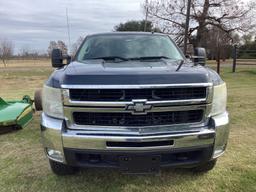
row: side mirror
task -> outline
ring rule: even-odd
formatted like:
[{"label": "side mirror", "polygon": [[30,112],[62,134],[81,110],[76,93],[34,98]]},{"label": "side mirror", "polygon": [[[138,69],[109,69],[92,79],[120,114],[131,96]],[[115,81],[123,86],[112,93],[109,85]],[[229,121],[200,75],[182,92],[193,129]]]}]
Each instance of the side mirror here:
[{"label": "side mirror", "polygon": [[51,59],[52,63],[52,67],[57,68],[59,68],[65,65],[63,63],[63,58],[62,51],[59,49],[53,49],[52,52]]},{"label": "side mirror", "polygon": [[185,56],[187,59],[191,59],[192,58],[191,55],[187,54]]},{"label": "side mirror", "polygon": [[[52,52],[51,59],[52,63],[52,67],[56,68],[60,68],[64,66],[65,64],[69,64],[71,61],[71,57],[68,55],[63,55],[61,50],[59,49],[53,49]],[[64,64],[63,60],[67,60],[66,61]]]},{"label": "side mirror", "polygon": [[194,58],[193,56],[194,62],[197,64],[201,64],[199,65],[205,66],[206,64],[206,56],[207,58],[206,50],[205,48],[197,47],[194,49]]}]

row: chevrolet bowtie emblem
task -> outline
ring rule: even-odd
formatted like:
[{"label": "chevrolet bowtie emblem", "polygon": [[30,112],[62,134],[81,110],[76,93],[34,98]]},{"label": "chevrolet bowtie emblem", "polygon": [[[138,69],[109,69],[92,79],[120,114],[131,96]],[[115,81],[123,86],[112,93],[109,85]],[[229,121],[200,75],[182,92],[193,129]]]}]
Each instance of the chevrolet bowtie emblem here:
[{"label": "chevrolet bowtie emblem", "polygon": [[133,104],[128,105],[126,109],[127,110],[132,112],[132,114],[147,114],[147,111],[150,110],[151,110],[152,106],[152,105],[145,103],[148,101],[144,100],[140,100],[142,101],[138,100],[139,101],[134,100],[133,99]]}]

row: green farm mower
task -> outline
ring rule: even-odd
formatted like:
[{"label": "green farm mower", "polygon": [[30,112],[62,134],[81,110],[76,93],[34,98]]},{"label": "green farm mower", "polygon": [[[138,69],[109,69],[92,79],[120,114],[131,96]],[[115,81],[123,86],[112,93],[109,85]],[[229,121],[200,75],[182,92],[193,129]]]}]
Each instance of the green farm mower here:
[{"label": "green farm mower", "polygon": [[35,100],[32,100],[29,96],[25,96],[20,100],[5,101],[0,96],[0,134],[1,134],[21,129],[23,128],[32,120],[33,116],[34,109],[33,108],[33,103],[36,102],[35,106],[36,110],[40,110],[42,107],[37,104],[40,103],[41,105],[41,91],[36,91],[35,96]]}]

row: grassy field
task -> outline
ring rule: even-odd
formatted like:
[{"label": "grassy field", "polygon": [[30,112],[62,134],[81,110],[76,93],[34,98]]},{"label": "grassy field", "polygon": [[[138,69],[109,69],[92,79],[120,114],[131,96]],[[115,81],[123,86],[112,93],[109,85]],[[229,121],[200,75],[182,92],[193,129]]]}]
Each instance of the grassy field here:
[{"label": "grassy field", "polygon": [[[151,175],[145,176],[123,175],[116,171],[93,169],[83,170],[78,174],[73,176],[59,177],[52,174],[40,143],[39,114],[36,113],[34,119],[30,125],[19,132],[2,135],[0,135],[0,192],[25,191],[23,192],[48,191],[60,191],[64,192],[77,191],[113,192],[118,191],[123,191],[127,192],[136,191],[145,191],[143,192],[156,191],[160,192],[169,191],[195,191],[204,192],[220,191],[241,192],[239,191],[251,192],[256,191],[256,126],[255,122],[256,116],[256,67],[244,68],[238,68],[238,73],[232,74],[230,68],[222,68],[222,75],[228,86],[228,110],[230,113],[231,121],[230,126],[231,130],[229,143],[226,154],[220,158],[215,169],[207,174],[193,174],[189,171],[176,169],[163,170],[160,175],[153,176]],[[8,68],[0,68],[0,96],[6,99],[16,99],[20,98],[25,94],[33,95],[34,90],[42,87],[43,83],[52,71],[48,62],[44,61],[36,65],[29,63],[10,64]]]}]

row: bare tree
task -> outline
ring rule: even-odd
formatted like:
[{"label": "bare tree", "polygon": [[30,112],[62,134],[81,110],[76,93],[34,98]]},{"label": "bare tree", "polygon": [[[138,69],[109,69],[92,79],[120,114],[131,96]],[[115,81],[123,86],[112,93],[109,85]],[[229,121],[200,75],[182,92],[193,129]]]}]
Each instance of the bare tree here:
[{"label": "bare tree", "polygon": [[30,49],[28,45],[25,45],[21,47],[20,50],[19,55],[24,59],[29,57],[30,53]]},{"label": "bare tree", "polygon": [[58,48],[58,46],[56,42],[54,41],[50,41],[47,51],[49,58],[51,56],[52,50]]},{"label": "bare tree", "polygon": [[67,54],[68,50],[67,46],[63,41],[59,40],[57,42],[57,46],[61,51],[62,49],[62,52],[63,54]]},{"label": "bare tree", "polygon": [[251,44],[249,43],[253,42],[253,33],[248,33],[250,34],[246,34],[242,36],[242,43],[245,44]]},{"label": "bare tree", "polygon": [[77,40],[72,46],[72,51],[71,52],[72,56],[74,56],[82,43],[84,41],[84,37],[80,36]]},{"label": "bare tree", "polygon": [[205,41],[205,46],[209,52],[208,53],[208,57],[210,57],[212,59],[216,59],[217,62],[221,61],[220,60],[220,59],[224,60],[230,56],[231,55],[229,55],[232,50],[229,49],[231,49],[234,42],[233,37],[234,39],[236,38],[235,35],[230,35],[226,33],[217,27],[214,26],[210,28],[207,33],[208,34],[208,38],[204,37]]},{"label": "bare tree", "polygon": [[67,46],[63,41],[59,40],[57,42],[55,41],[50,41],[47,51],[49,56],[51,55],[52,51],[52,50],[57,48],[61,50],[62,50],[63,55],[64,54],[67,54],[68,50]]},{"label": "bare tree", "polygon": [[13,42],[5,39],[4,41],[3,39],[0,43],[0,57],[5,67],[7,67],[7,60],[10,59],[10,58],[13,54],[14,50],[14,46]]},{"label": "bare tree", "polygon": [[[255,2],[243,3],[243,0],[202,0],[200,1],[192,0],[191,14],[190,19],[189,34],[189,38],[190,42],[197,46],[202,46],[204,42],[204,35],[206,35],[208,27],[215,27],[219,29],[227,34],[230,34],[235,31],[246,32],[254,27],[253,21],[254,19]],[[151,20],[158,24],[158,26],[164,32],[174,36],[176,41],[180,44],[183,42],[185,27],[186,10],[186,6],[187,0],[151,0],[148,5],[149,16],[151,17]]]},{"label": "bare tree", "polygon": [[29,53],[29,57],[32,58],[32,61],[33,59],[35,66],[37,62],[39,57],[39,51],[35,49],[33,51],[32,49]]}]

